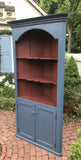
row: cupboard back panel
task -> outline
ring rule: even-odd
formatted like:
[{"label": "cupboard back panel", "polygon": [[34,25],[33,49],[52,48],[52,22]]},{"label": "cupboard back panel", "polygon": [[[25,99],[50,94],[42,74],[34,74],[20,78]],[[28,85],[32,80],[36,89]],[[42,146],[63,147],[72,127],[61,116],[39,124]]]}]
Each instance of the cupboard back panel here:
[{"label": "cupboard back panel", "polygon": [[28,62],[25,60],[18,60],[17,63],[17,77],[20,78],[24,78],[28,77],[29,78],[30,77],[31,69],[29,62]]},{"label": "cupboard back panel", "polygon": [[50,80],[54,80],[52,81],[57,84],[57,61],[47,61],[49,62],[45,62],[44,67],[44,77],[46,77],[50,79]]},{"label": "cupboard back panel", "polygon": [[56,84],[57,82],[57,61],[53,62],[54,61],[49,62],[51,61],[32,61],[34,60],[29,61],[24,59],[23,60],[19,59],[17,61],[17,74],[18,78],[23,78],[33,80],[37,80],[39,81],[40,79],[40,82],[43,78],[47,83],[48,78],[50,81],[50,79],[54,81]]},{"label": "cupboard back panel", "polygon": [[16,44],[16,48],[17,58],[22,58],[35,57],[39,58],[43,57],[46,58],[44,57],[49,58],[53,58],[57,59],[58,57],[58,41],[59,40],[55,39],[47,33],[43,32],[45,31],[40,31],[36,30],[38,31],[32,31],[28,33],[26,33],[25,37],[22,36]]},{"label": "cupboard back panel", "polygon": [[25,41],[17,42],[16,47],[16,57],[19,58],[23,58],[30,57],[30,40],[23,40]]},{"label": "cupboard back panel", "polygon": [[52,101],[54,106],[56,106],[57,96],[57,86],[56,85],[48,84],[50,85],[45,84],[44,87],[45,87],[44,94],[49,97],[50,97],[51,102]]},{"label": "cupboard back panel", "polygon": [[31,42],[30,47],[31,45],[30,49],[31,47],[30,52],[31,57],[39,57],[37,58],[44,56],[42,54],[43,46],[42,42],[38,40],[31,39]]},{"label": "cupboard back panel", "polygon": [[18,95],[19,97],[26,96],[36,96],[37,95],[38,96],[43,95],[43,91],[42,86],[41,84],[37,84],[37,83],[24,80],[18,80]]},{"label": "cupboard back panel", "polygon": [[[32,82],[24,80],[18,80],[18,97],[24,98],[25,99],[34,100],[34,101],[50,105],[56,106],[56,94],[55,96],[56,92],[56,86],[51,84],[47,85],[49,84],[44,84]],[[53,92],[53,96],[51,95]]]},{"label": "cupboard back panel", "polygon": [[51,57],[52,57],[56,59],[58,59],[58,40],[56,39],[52,39],[51,46]]}]

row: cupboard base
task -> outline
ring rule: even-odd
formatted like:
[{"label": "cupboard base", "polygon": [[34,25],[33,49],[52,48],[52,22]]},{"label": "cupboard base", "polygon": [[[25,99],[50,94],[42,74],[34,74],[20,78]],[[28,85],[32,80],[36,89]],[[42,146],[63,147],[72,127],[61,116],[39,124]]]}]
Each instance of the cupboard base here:
[{"label": "cupboard base", "polygon": [[30,140],[24,137],[23,137],[17,133],[16,132],[16,137],[28,142],[32,144],[45,150],[54,154],[58,156],[62,156],[62,153],[58,153],[46,147],[44,147],[44,146]]}]

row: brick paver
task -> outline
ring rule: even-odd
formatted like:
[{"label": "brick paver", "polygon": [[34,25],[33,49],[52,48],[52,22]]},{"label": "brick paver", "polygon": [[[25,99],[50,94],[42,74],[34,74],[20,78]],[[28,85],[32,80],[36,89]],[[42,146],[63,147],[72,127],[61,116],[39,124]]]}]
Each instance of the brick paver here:
[{"label": "brick paver", "polygon": [[42,149],[31,144],[20,139],[15,136],[16,134],[16,116],[15,112],[4,111],[0,111],[0,143],[2,143],[3,149],[3,153],[1,157],[0,156],[0,160],[67,160],[67,156],[70,154],[69,147],[72,141],[76,142],[77,140],[77,129],[80,128],[81,130],[81,122],[80,122],[73,124],[64,125],[63,128],[63,143],[62,150],[63,156],[61,157],[56,156],[53,154]]}]

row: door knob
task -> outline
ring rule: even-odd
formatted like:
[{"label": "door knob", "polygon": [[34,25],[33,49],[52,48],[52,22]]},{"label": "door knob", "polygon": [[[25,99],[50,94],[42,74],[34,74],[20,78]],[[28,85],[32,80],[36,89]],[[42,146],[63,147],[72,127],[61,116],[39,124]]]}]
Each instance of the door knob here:
[{"label": "door knob", "polygon": [[34,111],[31,113],[34,114]]}]

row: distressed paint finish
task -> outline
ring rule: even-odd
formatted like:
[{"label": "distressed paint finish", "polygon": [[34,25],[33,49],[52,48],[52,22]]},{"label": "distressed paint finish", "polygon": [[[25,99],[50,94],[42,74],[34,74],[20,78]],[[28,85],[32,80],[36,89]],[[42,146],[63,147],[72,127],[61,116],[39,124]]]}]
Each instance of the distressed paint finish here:
[{"label": "distressed paint finish", "polygon": [[[63,103],[64,81],[64,74],[65,52],[65,46],[66,24],[66,20],[67,14],[58,14],[54,15],[51,15],[42,17],[23,20],[10,22],[8,23],[11,25],[13,34],[14,59],[15,73],[15,81],[16,91],[15,89],[16,97],[16,110],[17,130],[17,136],[32,143],[49,151],[59,156],[63,155],[62,154],[62,132],[63,110]],[[25,56],[24,58],[25,60],[21,62],[21,58],[23,58],[21,52],[22,47],[16,48],[16,44],[21,41],[20,40],[23,34],[23,38],[26,34],[39,30],[41,32],[45,32],[45,34],[49,36],[50,35],[53,39],[53,43],[51,53],[51,57],[48,57],[48,59],[51,63],[51,70],[54,68],[55,72],[51,72],[52,76],[48,76],[53,78],[55,77],[56,84],[49,84],[54,82],[50,81],[49,82],[44,82],[44,78],[42,81],[40,79],[40,88],[38,82],[35,81],[39,79],[33,77],[31,81],[30,74],[27,70],[25,75],[25,70],[26,64],[27,66],[28,70],[32,71],[31,70],[30,64],[26,63],[25,62],[26,59],[32,59],[33,56],[30,56],[30,52],[29,49],[27,49],[29,56],[26,57],[26,55],[25,51],[23,52]],[[45,102],[41,100],[30,98],[29,99],[27,95],[31,95],[31,93],[36,97],[36,93],[42,95],[40,94],[44,93],[41,88],[43,88],[43,83],[48,86],[51,85],[55,86],[55,88],[50,90],[52,91],[50,92],[48,91],[50,88],[47,90],[48,96],[52,98],[53,99],[55,98],[53,105],[47,101],[48,102],[46,105],[46,99]],[[31,53],[33,54],[32,49],[36,54],[36,58],[37,56],[38,45],[35,49],[32,48],[35,41],[32,42]],[[31,91],[30,84],[34,85],[35,82],[36,84],[36,92],[31,92]],[[55,67],[53,67],[52,68],[52,63],[49,59],[54,56],[54,61],[57,61]],[[23,49],[25,48],[27,47],[29,42],[27,40],[27,46],[25,47],[25,42],[22,44],[24,44]],[[19,66],[24,64],[24,70],[21,71],[21,66]],[[42,75],[42,70],[40,69],[40,65],[38,65],[39,70]],[[45,51],[44,55],[47,53],[49,55],[48,51],[45,48]],[[38,72],[36,68],[36,71],[35,76],[37,76]],[[25,120],[26,121],[29,121],[29,123],[27,122],[27,128]],[[53,56],[53,54],[54,50],[56,52]],[[34,57],[32,61],[36,61]],[[23,91],[21,86],[24,86],[24,87]],[[34,67],[37,68],[37,67],[35,63]],[[26,114],[30,113],[29,114],[26,118]],[[32,132],[30,129],[30,124],[31,126]],[[50,46],[48,44],[48,50]],[[39,56],[37,57],[40,57],[40,53],[38,54]],[[21,80],[24,84],[22,85]],[[20,59],[18,56],[21,56]],[[31,120],[28,119],[31,117]],[[41,61],[43,61],[42,58]],[[23,74],[20,73],[22,72]],[[24,94],[24,99],[23,97]]]}]

